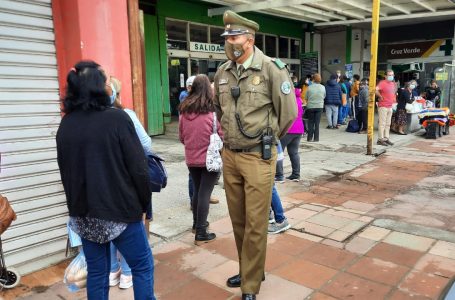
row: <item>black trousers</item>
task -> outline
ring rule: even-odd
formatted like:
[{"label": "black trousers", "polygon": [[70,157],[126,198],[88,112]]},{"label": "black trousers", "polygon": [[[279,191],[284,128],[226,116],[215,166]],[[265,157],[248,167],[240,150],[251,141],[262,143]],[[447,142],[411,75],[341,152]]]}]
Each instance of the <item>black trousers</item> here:
[{"label": "black trousers", "polygon": [[206,167],[188,167],[192,178],[194,190],[193,193],[192,202],[193,222],[196,226],[196,230],[200,230],[205,229],[206,225],[207,218],[209,210],[210,201],[210,197],[213,191],[213,189],[218,177],[218,172],[211,172],[207,171]]},{"label": "black trousers", "polygon": [[359,127],[359,131],[366,130],[367,130],[368,124],[367,126],[368,118],[368,109],[366,108],[360,108],[356,107],[356,118],[358,122]]},{"label": "black trousers", "polygon": [[307,121],[308,126],[308,130],[307,141],[312,141],[314,138],[314,141],[319,141],[319,126],[323,109],[324,108],[309,108],[311,109],[307,109],[308,123]]}]

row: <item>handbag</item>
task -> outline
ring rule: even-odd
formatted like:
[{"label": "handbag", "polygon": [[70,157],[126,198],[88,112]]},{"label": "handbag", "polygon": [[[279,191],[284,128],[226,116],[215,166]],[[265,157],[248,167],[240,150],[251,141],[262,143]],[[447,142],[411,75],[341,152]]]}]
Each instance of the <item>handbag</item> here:
[{"label": "handbag", "polygon": [[7,198],[1,195],[0,196],[0,235],[11,225],[12,221],[16,220],[17,217],[9,202]]},{"label": "handbag", "polygon": [[360,129],[358,122],[355,115],[355,108],[353,111],[353,119],[349,121],[346,130],[346,132],[358,132]]},{"label": "handbag", "polygon": [[147,155],[150,181],[150,187],[152,192],[160,192],[162,188],[165,188],[167,184],[167,179],[168,175],[163,163],[164,159],[153,153]]},{"label": "handbag", "polygon": [[213,130],[210,136],[210,141],[207,149],[206,160],[206,167],[209,172],[220,172],[222,168],[222,161],[221,157],[220,152],[223,146],[223,142],[217,132],[217,121],[216,114],[217,113],[213,112],[213,124],[212,126]]}]

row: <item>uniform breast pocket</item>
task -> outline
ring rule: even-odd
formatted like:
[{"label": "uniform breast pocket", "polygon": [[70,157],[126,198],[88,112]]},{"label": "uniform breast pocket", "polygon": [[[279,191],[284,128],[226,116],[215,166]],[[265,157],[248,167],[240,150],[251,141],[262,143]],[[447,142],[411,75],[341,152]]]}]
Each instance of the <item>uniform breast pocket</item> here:
[{"label": "uniform breast pocket", "polygon": [[224,110],[229,104],[229,102],[233,101],[230,94],[229,87],[227,84],[222,84],[224,85],[219,85],[219,99],[221,107]]},{"label": "uniform breast pocket", "polygon": [[251,107],[259,108],[264,106],[270,103],[271,101],[267,87],[265,84],[261,83],[262,84],[254,85],[249,85],[246,92],[249,94],[248,101],[248,106]]}]

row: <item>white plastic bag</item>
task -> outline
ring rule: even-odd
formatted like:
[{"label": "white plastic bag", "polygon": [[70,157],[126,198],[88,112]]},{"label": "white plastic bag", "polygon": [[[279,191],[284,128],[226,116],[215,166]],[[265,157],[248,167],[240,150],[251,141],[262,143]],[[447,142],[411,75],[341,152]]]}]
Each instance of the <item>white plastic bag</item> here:
[{"label": "white plastic bag", "polygon": [[209,172],[220,172],[222,168],[222,161],[220,151],[223,147],[223,143],[220,137],[217,132],[217,123],[216,114],[217,113],[213,112],[213,131],[210,137],[210,142],[207,150],[206,159],[206,167]]},{"label": "white plastic bag", "polygon": [[67,287],[70,292],[76,292],[86,286],[87,272],[87,266],[85,256],[82,250],[73,260],[68,266],[65,271],[64,278],[63,282],[65,283]]}]

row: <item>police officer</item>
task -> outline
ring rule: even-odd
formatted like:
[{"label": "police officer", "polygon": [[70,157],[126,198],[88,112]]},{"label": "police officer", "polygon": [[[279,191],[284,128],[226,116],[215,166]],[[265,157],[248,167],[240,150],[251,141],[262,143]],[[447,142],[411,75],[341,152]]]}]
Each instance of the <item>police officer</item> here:
[{"label": "police officer", "polygon": [[224,134],[225,149],[222,153],[224,166],[223,172],[226,195],[238,253],[240,273],[226,280],[229,287],[241,287],[243,299],[255,299],[264,276],[264,269],[267,241],[268,216],[275,173],[276,159],[276,141],[285,134],[297,116],[294,92],[286,65],[279,60],[268,57],[255,46],[255,33],[260,28],[257,23],[242,17],[231,11],[226,11],[223,16],[224,25],[225,51],[229,61],[220,66],[215,76],[215,102]]}]

